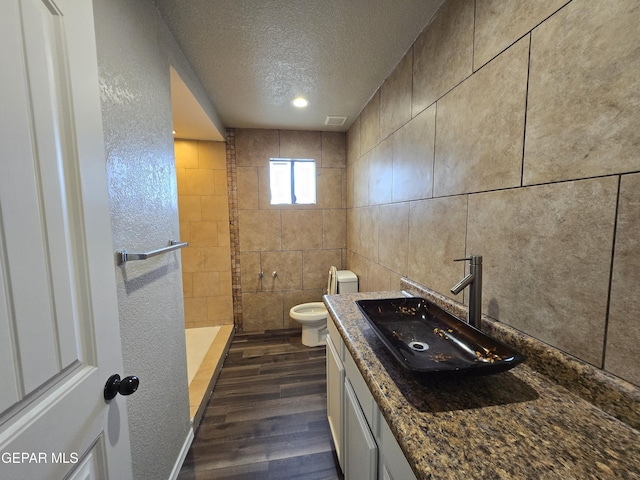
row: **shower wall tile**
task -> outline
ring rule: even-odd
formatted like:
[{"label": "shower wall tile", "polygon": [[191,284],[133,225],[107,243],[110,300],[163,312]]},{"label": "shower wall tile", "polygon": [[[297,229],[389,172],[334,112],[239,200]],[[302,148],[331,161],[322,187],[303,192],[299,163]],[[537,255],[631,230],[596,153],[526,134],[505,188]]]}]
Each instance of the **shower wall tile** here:
[{"label": "shower wall tile", "polygon": [[323,224],[322,231],[323,235],[322,244],[322,248],[328,249],[341,248],[346,248],[346,213],[345,209],[325,209],[323,212]]},{"label": "shower wall tile", "polygon": [[640,156],[638,150],[640,143],[640,83],[637,76],[640,71],[640,9],[636,0],[622,0],[614,2],[596,2],[585,0],[574,0],[533,31],[531,43],[531,58],[524,171],[524,184],[531,184],[636,171],[640,170]]},{"label": "shower wall tile", "polygon": [[322,249],[323,223],[323,210],[299,211],[292,211],[282,211],[282,250]]},{"label": "shower wall tile", "polygon": [[240,210],[257,209],[259,208],[259,197],[256,192],[259,192],[258,167],[238,167],[236,171],[237,179],[238,207]]},{"label": "shower wall tile", "polygon": [[519,186],[521,181],[529,42],[527,37],[517,43],[499,57],[437,102],[436,140],[434,178],[434,196],[451,195]]},{"label": "shower wall tile", "polygon": [[303,252],[303,287],[305,290],[310,289],[326,289],[329,270],[331,266],[335,266],[340,270],[342,264],[341,257],[341,253],[339,249],[329,250],[308,250]]},{"label": "shower wall tile", "polygon": [[186,140],[175,139],[174,144],[174,151],[176,167],[181,169],[190,168],[198,168],[198,149],[197,142]]},{"label": "shower wall tile", "polygon": [[436,106],[434,105],[419,114],[393,134],[392,199],[395,202],[428,198],[432,196],[433,182],[433,170],[435,139],[435,128]]},{"label": "shower wall tile", "polygon": [[510,0],[506,2],[502,0],[483,0],[476,3],[476,13],[474,45],[474,70],[476,70],[515,42],[568,2],[568,0],[549,0],[542,2],[534,2],[527,0]]},{"label": "shower wall tile", "polygon": [[[237,169],[237,178],[239,257],[239,284],[234,293],[242,318],[242,330],[250,332],[266,328],[299,327],[296,322],[291,323],[288,313],[293,299],[307,298],[319,301],[326,286],[329,267],[334,264],[340,268],[343,264],[343,250],[346,246],[346,196],[349,189],[346,172],[347,144],[346,135],[340,132],[268,131],[236,129],[236,149],[243,149],[245,158]],[[270,205],[268,160],[272,157],[312,158],[316,160],[317,192],[316,205]],[[267,304],[259,306],[259,299],[269,299]],[[262,280],[257,276],[260,271],[265,272]],[[286,307],[283,311],[283,298],[287,299]],[[264,297],[267,292],[278,296]],[[279,272],[275,279],[271,274],[275,271]],[[272,307],[278,310],[277,315],[272,312]],[[261,318],[261,313],[269,318]]]},{"label": "shower wall tile", "polygon": [[605,369],[635,384],[640,386],[640,372],[637,367],[640,356],[640,329],[638,325],[638,312],[640,312],[640,297],[637,290],[640,283],[640,221],[640,174],[622,176],[620,188],[620,196],[615,244],[610,307],[605,362]]},{"label": "shower wall tile", "polygon": [[226,171],[218,170],[213,170],[214,178],[214,194],[220,196],[227,196],[227,176]]},{"label": "shower wall tile", "polygon": [[212,247],[204,247],[204,270],[210,272],[214,271],[217,272],[230,271],[231,264],[230,259],[229,248],[225,246],[222,247],[218,246]]},{"label": "shower wall tile", "polygon": [[201,220],[205,221],[228,222],[229,220],[228,199],[226,195],[219,195],[215,196],[203,196],[199,197],[201,201]]},{"label": "shower wall tile", "polygon": [[[331,168],[320,168],[316,170],[317,178],[316,192],[317,198],[316,208],[342,208],[342,177],[345,169]],[[314,206],[308,206],[308,208],[314,208]]]},{"label": "shower wall tile", "polygon": [[409,50],[380,88],[380,138],[385,139],[408,121],[411,119],[411,100],[412,78],[413,56],[412,49]]},{"label": "shower wall tile", "polygon": [[190,247],[181,250],[181,254],[182,266],[183,272],[195,272],[204,271],[204,249],[196,247]]},{"label": "shower wall tile", "polygon": [[189,242],[190,240],[190,231],[191,222],[186,221],[188,222],[179,222],[180,230],[180,240],[184,242]]},{"label": "shower wall tile", "polygon": [[280,158],[286,158],[311,159],[315,160],[318,168],[321,164],[321,147],[322,143],[321,138],[321,132],[317,131],[303,131],[279,130],[280,140]]},{"label": "shower wall tile", "polygon": [[229,324],[233,322],[233,314],[227,307],[232,301],[230,266],[231,261],[229,217],[229,201],[227,189],[226,145],[221,142],[178,140],[175,144],[176,163],[183,165],[184,174],[177,177],[178,189],[178,206],[180,218],[181,240],[189,242],[189,247],[182,250],[183,281],[186,286],[182,288],[186,295],[191,298],[189,307],[185,309],[185,326],[190,327]]},{"label": "shower wall tile", "polygon": [[410,203],[409,220],[408,276],[416,281],[456,300],[462,301],[463,295],[453,295],[449,289],[464,276],[464,263],[452,261],[465,256],[465,244],[467,213],[467,196],[454,196],[450,197],[429,199]]},{"label": "shower wall tile", "polygon": [[259,293],[242,293],[243,315],[243,322],[248,331],[261,331],[269,329],[280,329],[284,327],[283,304],[283,296],[282,292],[263,292]]},{"label": "shower wall tile", "polygon": [[211,296],[207,297],[207,320],[209,325],[217,325],[228,324],[231,322],[228,320],[233,318],[233,307],[231,295],[225,295],[223,296]]},{"label": "shower wall tile", "polygon": [[242,252],[261,250],[281,250],[281,212],[278,210],[239,210],[239,216],[240,238],[240,248]]},{"label": "shower wall tile", "polygon": [[223,296],[228,295],[230,300],[232,293],[232,274],[231,269],[227,271],[223,271],[219,272],[219,294]]},{"label": "shower wall tile", "polygon": [[270,158],[276,158],[280,156],[279,141],[279,130],[251,129],[236,129],[235,134],[236,163],[238,167],[253,166],[264,166]]},{"label": "shower wall tile", "polygon": [[[602,362],[611,258],[618,180],[614,177],[601,178],[470,195],[467,237],[467,253],[484,255],[483,290],[483,311],[497,319],[597,366]],[[584,336],[577,332],[590,332]]]},{"label": "shower wall tile", "polygon": [[216,296],[220,294],[220,284],[219,286],[220,279],[219,272],[196,272],[192,274],[193,288],[193,296],[198,297]]},{"label": "shower wall tile", "polygon": [[360,151],[361,155],[369,151],[378,144],[380,135],[379,104],[380,94],[378,90],[364,108],[360,115]]},{"label": "shower wall tile", "polygon": [[379,231],[384,232],[379,237],[378,245],[379,257],[379,263],[383,266],[399,274],[406,275],[408,266],[409,226],[409,203],[395,203],[393,204],[383,205],[379,206]]},{"label": "shower wall tile", "polygon": [[239,255],[241,272],[241,282],[242,292],[247,293],[253,293],[261,290],[261,280],[259,274],[262,270],[261,263],[260,252],[244,252]]},{"label": "shower wall tile", "polygon": [[471,74],[472,69],[474,15],[474,8],[475,2],[471,0],[458,0],[447,2],[439,9],[435,17],[418,38],[414,44],[413,51],[413,80],[412,117],[416,115],[429,106]]},{"label": "shower wall tile", "polygon": [[[261,252],[261,263],[264,274],[262,281],[262,291],[298,290],[302,288],[302,274],[303,268],[301,251],[284,251],[280,252]],[[273,275],[274,271],[278,274],[274,277]]]},{"label": "shower wall tile", "polygon": [[202,220],[201,196],[195,195],[179,195],[180,201],[178,207],[180,222],[198,222]]},{"label": "shower wall tile", "polygon": [[217,241],[217,245],[220,246],[230,247],[230,228],[229,221],[224,221],[216,222],[217,228],[217,235],[218,233]]},{"label": "shower wall tile", "polygon": [[214,173],[212,170],[196,169],[186,169],[185,173],[186,187],[186,195],[212,195],[215,191],[215,184]]},{"label": "shower wall tile", "polygon": [[188,321],[191,326],[186,328],[193,328],[202,326],[206,326],[207,320],[207,303],[205,297],[190,297],[188,298],[184,298],[184,303],[185,321]]},{"label": "shower wall tile", "polygon": [[[270,189],[269,170],[268,161],[266,161],[264,166],[258,167],[257,171],[258,181],[258,189],[249,194],[256,198],[258,203],[258,209],[263,210],[281,210],[286,208],[290,208],[290,206],[271,205],[271,196]],[[247,195],[238,191],[239,197]]]},{"label": "shower wall tile", "polygon": [[189,242],[191,246],[218,246],[218,239],[217,222],[209,222],[201,221],[199,222],[191,222],[190,229]]},{"label": "shower wall tile", "polygon": [[321,132],[321,160],[317,164],[323,168],[346,168],[346,141],[345,134],[341,132]]},{"label": "shower wall tile", "polygon": [[377,145],[371,152],[369,159],[369,171],[368,175],[369,183],[368,187],[369,197],[368,204],[371,205],[390,203],[392,196],[392,165],[393,143],[393,137],[389,137]]},{"label": "shower wall tile", "polygon": [[198,168],[205,169],[220,170],[226,175],[226,150],[225,143],[221,142],[207,142],[203,141],[201,142],[197,142],[198,162]]}]

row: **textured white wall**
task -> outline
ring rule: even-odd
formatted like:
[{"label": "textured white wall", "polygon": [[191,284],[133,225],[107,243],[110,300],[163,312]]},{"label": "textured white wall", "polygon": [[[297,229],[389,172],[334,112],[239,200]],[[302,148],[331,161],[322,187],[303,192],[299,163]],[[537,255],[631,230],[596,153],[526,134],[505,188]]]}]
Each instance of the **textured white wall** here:
[{"label": "textured white wall", "polygon": [[[145,251],[164,246],[171,239],[179,239],[179,228],[172,128],[169,65],[182,62],[182,56],[150,0],[94,0],[97,45],[111,207],[114,250]],[[180,253],[175,252],[116,267],[125,374],[139,375],[141,383],[139,390],[127,399],[128,405],[134,476],[137,480],[168,479],[190,430]],[[183,78],[193,78],[192,72],[185,72],[183,64],[178,70]]]}]

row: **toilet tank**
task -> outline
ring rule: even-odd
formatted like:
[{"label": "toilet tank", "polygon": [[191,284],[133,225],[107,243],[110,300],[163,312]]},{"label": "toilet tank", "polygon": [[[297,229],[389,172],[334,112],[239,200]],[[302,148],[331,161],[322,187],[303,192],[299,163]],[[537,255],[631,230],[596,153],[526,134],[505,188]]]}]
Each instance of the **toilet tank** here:
[{"label": "toilet tank", "polygon": [[357,275],[353,272],[349,270],[337,270],[337,294],[348,293],[353,293],[358,292],[358,279]]}]

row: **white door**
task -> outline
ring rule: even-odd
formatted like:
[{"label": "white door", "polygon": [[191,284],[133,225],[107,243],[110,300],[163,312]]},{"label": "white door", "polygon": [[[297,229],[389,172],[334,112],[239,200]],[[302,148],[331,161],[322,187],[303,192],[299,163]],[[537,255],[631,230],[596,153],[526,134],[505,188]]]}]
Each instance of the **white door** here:
[{"label": "white door", "polygon": [[0,479],[128,479],[132,477],[125,396],[106,401],[102,391],[110,374],[123,374],[111,236],[92,8],[92,0],[0,0],[0,203]]}]

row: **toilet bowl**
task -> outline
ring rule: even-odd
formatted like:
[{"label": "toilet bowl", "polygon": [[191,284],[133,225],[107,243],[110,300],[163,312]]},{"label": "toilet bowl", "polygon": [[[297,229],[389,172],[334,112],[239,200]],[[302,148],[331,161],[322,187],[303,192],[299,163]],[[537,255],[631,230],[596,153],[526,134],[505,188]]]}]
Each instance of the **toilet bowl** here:
[{"label": "toilet bowl", "polygon": [[[298,322],[302,325],[302,344],[311,347],[325,345],[326,343],[327,325],[326,325],[328,313],[325,306],[322,302],[309,302],[292,307],[289,313],[290,317]],[[337,271],[333,265],[329,271],[327,290],[328,294],[353,292],[357,292],[357,277],[354,273],[347,270]]]},{"label": "toilet bowl", "polygon": [[302,326],[302,344],[308,346],[318,346],[326,344],[326,335],[327,329],[326,324],[328,312],[322,302],[310,302],[292,307],[289,313],[291,318],[299,322]]}]

